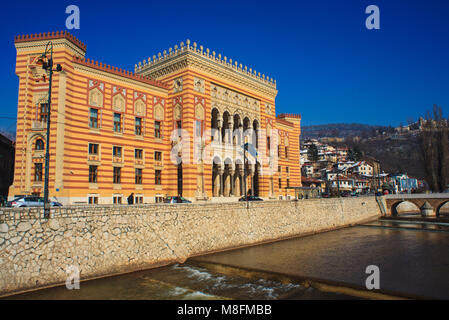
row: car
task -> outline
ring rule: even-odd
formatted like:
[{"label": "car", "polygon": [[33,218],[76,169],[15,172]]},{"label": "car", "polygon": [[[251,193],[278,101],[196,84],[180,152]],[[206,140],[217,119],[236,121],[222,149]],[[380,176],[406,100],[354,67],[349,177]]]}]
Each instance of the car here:
[{"label": "car", "polygon": [[248,196],[246,197],[245,196],[241,197],[238,201],[262,201],[264,200],[256,196]]},{"label": "car", "polygon": [[[44,199],[43,197],[33,196],[24,196],[15,199],[9,202],[8,203],[8,207],[43,207],[44,205]],[[62,206],[62,204],[56,201],[51,201],[50,204],[51,207]]]},{"label": "car", "polygon": [[330,194],[325,192],[323,193],[321,193],[321,197],[324,198],[330,198]]},{"label": "car", "polygon": [[341,197],[350,197],[351,195],[351,193],[347,191],[344,191],[340,193]]},{"label": "car", "polygon": [[168,203],[172,204],[177,203],[192,203],[191,201],[180,196],[176,196],[176,197],[169,196],[164,199],[164,203]]},{"label": "car", "polygon": [[5,196],[0,196],[0,207],[7,206],[8,201],[7,200]]}]

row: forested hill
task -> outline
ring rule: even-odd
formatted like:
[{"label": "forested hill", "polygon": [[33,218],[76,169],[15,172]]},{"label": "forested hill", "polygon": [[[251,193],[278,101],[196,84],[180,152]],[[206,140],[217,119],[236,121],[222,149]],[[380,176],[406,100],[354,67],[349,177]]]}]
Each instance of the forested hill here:
[{"label": "forested hill", "polygon": [[343,138],[359,136],[360,137],[375,135],[376,131],[390,131],[394,128],[383,126],[362,124],[356,123],[338,123],[336,124],[329,124],[306,126],[302,126],[301,139],[313,138],[332,137],[338,137]]},{"label": "forested hill", "polygon": [[395,132],[395,128],[389,127],[353,123],[349,124],[332,124],[309,126],[302,126],[301,140],[312,138],[318,139],[323,138],[344,138],[340,141],[328,142],[334,146],[345,146],[354,149],[358,149],[363,155],[373,157],[381,161],[382,170],[391,173],[407,173],[412,176],[419,178],[424,178],[424,171],[420,161],[420,151],[417,131],[400,133]]}]

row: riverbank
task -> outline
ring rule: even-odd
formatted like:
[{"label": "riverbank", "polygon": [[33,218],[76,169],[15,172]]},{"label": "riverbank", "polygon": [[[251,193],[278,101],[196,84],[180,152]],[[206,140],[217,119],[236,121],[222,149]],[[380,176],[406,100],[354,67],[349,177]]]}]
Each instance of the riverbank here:
[{"label": "riverbank", "polygon": [[[36,300],[43,299],[72,299],[81,300],[97,299],[204,300],[214,299],[301,300],[382,299],[394,300],[399,299],[448,299],[449,283],[446,271],[449,259],[445,253],[449,240],[449,229],[444,225],[439,229],[430,229],[424,226],[411,228],[407,222],[397,222],[393,228],[390,222],[379,219],[378,221],[318,234],[190,258],[185,263],[81,282],[79,290],[67,290],[64,285],[57,287],[4,297],[4,299]],[[365,273],[367,264],[379,266],[380,290],[368,290],[365,286],[365,281],[369,275]]]},{"label": "riverbank", "polygon": [[380,216],[380,211],[374,198],[315,199],[298,201],[271,201],[256,203],[200,204],[66,207],[52,209],[50,220],[42,219],[42,209],[1,209],[0,214],[0,294],[8,294],[47,286],[64,284],[67,276],[66,271],[68,267],[75,266],[80,270],[80,279],[89,279],[142,270],[185,261],[190,257],[264,243],[331,230],[375,219]]}]

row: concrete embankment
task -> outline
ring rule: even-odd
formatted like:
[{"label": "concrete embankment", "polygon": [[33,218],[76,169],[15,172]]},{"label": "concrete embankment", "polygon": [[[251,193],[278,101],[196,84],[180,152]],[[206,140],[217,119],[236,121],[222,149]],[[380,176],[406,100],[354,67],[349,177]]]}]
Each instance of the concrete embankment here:
[{"label": "concrete embankment", "polygon": [[50,219],[44,219],[42,208],[0,209],[0,294],[5,294],[65,283],[69,266],[75,266],[79,269],[81,280],[146,269],[178,262],[184,262],[187,258],[207,253],[220,251],[331,230],[375,219],[381,215],[378,205],[373,197],[362,198],[323,199],[296,201],[270,201],[255,203],[199,204],[111,206],[86,206],[53,208]]}]

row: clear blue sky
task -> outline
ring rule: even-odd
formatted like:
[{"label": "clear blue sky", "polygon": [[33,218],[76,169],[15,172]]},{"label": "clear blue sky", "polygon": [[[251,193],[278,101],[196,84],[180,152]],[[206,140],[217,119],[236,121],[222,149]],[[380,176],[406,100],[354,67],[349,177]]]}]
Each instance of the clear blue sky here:
[{"label": "clear blue sky", "polygon": [[[18,80],[14,73],[15,59],[14,35],[65,30],[66,6],[73,4],[79,5],[81,16],[81,29],[69,31],[87,45],[87,57],[133,71],[135,63],[186,40],[187,38],[276,79],[279,92],[276,103],[277,113],[301,113],[304,125],[346,122],[354,122],[395,126],[422,115],[435,104],[441,105],[446,115],[449,108],[449,0],[360,0],[268,1],[185,1],[27,1],[9,1],[2,3],[0,38],[2,48],[0,55],[2,110],[0,117],[16,116]],[[380,30],[366,30],[365,25],[365,8],[372,3],[380,8]],[[12,127],[14,120],[0,119],[0,127]]]}]

